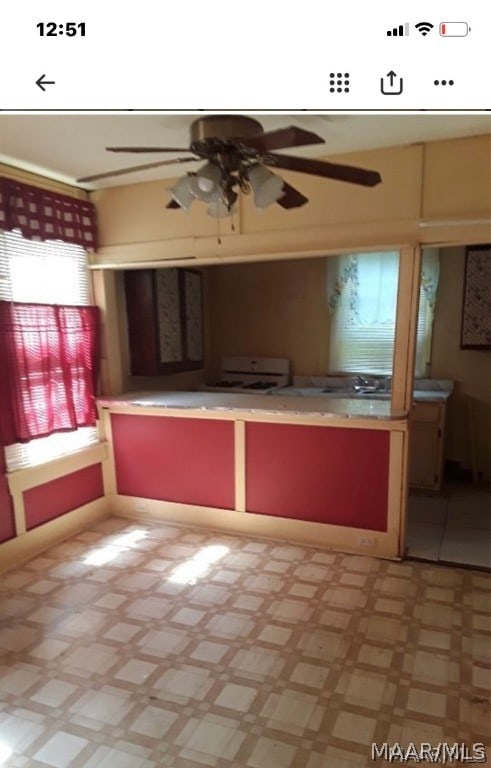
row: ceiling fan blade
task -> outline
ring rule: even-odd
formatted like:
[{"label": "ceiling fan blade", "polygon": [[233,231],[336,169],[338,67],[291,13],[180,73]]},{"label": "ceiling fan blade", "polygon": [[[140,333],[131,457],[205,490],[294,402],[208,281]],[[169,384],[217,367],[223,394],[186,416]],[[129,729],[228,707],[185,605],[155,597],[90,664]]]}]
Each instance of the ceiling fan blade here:
[{"label": "ceiling fan blade", "polygon": [[280,199],[275,202],[285,209],[290,209],[303,206],[304,204],[308,202],[308,198],[292,186],[285,182],[283,187],[284,193]]},{"label": "ceiling fan blade", "polygon": [[381,177],[378,172],[351,166],[330,163],[330,162],[292,156],[272,154],[265,160],[265,164],[272,167],[295,171],[365,186],[374,186],[381,182]]},{"label": "ceiling fan blade", "polygon": [[142,153],[165,152],[190,152],[189,148],[173,148],[165,147],[167,148],[157,147],[106,147],[106,150],[112,152],[135,153]]},{"label": "ceiling fan blade", "polygon": [[94,181],[100,179],[123,175],[129,173],[150,169],[163,166],[188,162],[196,162],[199,158],[191,157],[186,158],[179,158],[140,165],[93,175],[77,179],[77,182],[81,183]]},{"label": "ceiling fan blade", "polygon": [[255,136],[250,138],[244,139],[245,146],[255,149],[261,152],[268,152],[273,150],[297,146],[303,146],[322,143],[326,143],[323,138],[312,132],[293,126],[289,127],[267,132],[261,135]]}]

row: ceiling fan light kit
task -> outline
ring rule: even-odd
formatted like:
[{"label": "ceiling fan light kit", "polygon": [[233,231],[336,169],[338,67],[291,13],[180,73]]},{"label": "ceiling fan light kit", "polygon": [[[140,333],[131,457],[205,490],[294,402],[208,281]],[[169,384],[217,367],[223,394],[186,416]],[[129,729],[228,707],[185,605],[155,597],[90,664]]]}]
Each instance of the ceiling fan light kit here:
[{"label": "ceiling fan light kit", "polygon": [[172,199],[178,204],[176,205],[189,213],[191,204],[197,199],[192,190],[189,184],[188,177],[183,177],[178,179],[174,186],[168,190],[170,192]]},{"label": "ceiling fan light kit", "polygon": [[282,178],[270,171],[263,165],[256,163],[249,168],[248,173],[249,181],[253,192],[255,205],[259,208],[264,208],[278,201],[284,195],[284,182]]},{"label": "ceiling fan light kit", "polygon": [[190,188],[195,196],[204,202],[207,202],[219,193],[223,182],[221,169],[216,163],[209,161],[195,174],[188,174]]},{"label": "ceiling fan light kit", "polygon": [[210,204],[207,212],[209,216],[219,219],[234,215],[236,211],[236,207],[235,204],[231,204],[225,203],[221,200],[217,200],[217,201]]},{"label": "ceiling fan light kit", "polygon": [[252,190],[255,206],[262,209],[276,202],[286,210],[303,206],[309,199],[268,168],[278,168],[369,187],[374,186],[381,182],[380,174],[375,171],[308,158],[277,154],[273,150],[324,143],[324,139],[314,133],[295,126],[264,132],[261,123],[253,118],[233,115],[209,115],[195,120],[190,127],[191,140],[189,149],[162,147],[112,147],[107,149],[112,152],[147,153],[191,152],[192,157],[180,157],[86,177],[78,181],[86,182],[155,167],[199,160],[207,161],[198,171],[179,178],[170,190],[171,199],[166,208],[189,210],[195,199],[207,204],[209,215],[219,218],[232,214],[239,190],[246,195]]}]

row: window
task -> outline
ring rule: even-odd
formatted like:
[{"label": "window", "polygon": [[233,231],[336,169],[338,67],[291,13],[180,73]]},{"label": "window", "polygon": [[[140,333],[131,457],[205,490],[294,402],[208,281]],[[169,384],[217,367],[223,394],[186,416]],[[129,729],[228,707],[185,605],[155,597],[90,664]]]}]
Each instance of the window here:
[{"label": "window", "polygon": [[[363,373],[375,375],[392,375],[397,297],[399,252],[375,253],[354,254],[329,258],[328,263],[329,291],[329,308],[331,315],[330,340],[330,368],[332,372]],[[415,371],[416,376],[426,376],[430,356],[433,314],[438,276],[438,252],[428,248],[424,253],[418,317]]]},{"label": "window", "polygon": [[[0,232],[0,300],[46,304],[89,305],[90,289],[86,252],[81,246],[57,241],[36,241],[25,239],[18,231]],[[47,461],[98,441],[97,427],[85,427],[71,432],[58,433],[24,443],[16,443],[5,448],[7,467],[9,471]]]}]

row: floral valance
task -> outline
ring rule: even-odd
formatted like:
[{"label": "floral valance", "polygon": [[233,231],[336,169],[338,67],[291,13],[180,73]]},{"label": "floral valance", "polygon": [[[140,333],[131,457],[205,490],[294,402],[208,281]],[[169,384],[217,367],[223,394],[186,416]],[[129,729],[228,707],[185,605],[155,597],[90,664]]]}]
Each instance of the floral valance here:
[{"label": "floral valance", "polygon": [[4,177],[0,177],[0,229],[8,231],[19,230],[25,238],[33,240],[61,240],[67,243],[81,245],[86,251],[95,251],[97,247],[97,230],[95,206],[91,203],[58,193],[45,190]]},{"label": "floral valance", "polygon": [[[329,312],[332,316],[337,310],[343,295],[347,291],[348,305],[352,316],[359,315],[362,309],[358,288],[361,281],[364,285],[364,294],[367,298],[368,308],[375,307],[383,309],[386,290],[389,285],[396,284],[399,258],[398,252],[384,252],[380,253],[365,253],[359,258],[360,254],[353,254],[329,258],[328,283],[328,300]],[[420,285],[431,312],[434,312],[439,278],[439,250],[435,248],[424,248],[422,254],[421,276]],[[369,322],[374,321],[373,316]]]}]

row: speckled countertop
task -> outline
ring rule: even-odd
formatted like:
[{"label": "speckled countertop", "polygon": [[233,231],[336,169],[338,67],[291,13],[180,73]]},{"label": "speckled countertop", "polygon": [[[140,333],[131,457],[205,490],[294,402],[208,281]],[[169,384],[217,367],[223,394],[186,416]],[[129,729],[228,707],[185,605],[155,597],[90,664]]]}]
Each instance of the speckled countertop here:
[{"label": "speckled countertop", "polygon": [[150,392],[149,391],[97,398],[100,407],[151,407],[167,409],[189,409],[201,411],[216,411],[252,414],[287,414],[321,417],[360,419],[371,418],[391,420],[404,419],[408,415],[401,411],[390,414],[390,401],[373,399],[366,396],[358,398],[321,396],[295,397],[278,395],[258,395],[198,392]]}]

